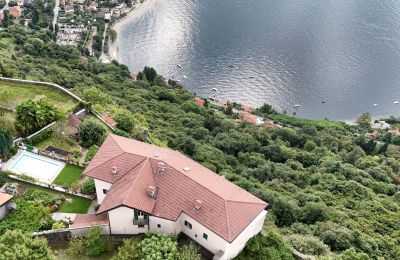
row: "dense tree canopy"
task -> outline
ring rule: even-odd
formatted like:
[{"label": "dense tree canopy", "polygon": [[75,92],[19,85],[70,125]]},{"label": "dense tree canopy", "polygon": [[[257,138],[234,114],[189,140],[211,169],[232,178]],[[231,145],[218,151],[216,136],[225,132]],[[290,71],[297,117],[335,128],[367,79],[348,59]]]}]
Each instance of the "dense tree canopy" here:
[{"label": "dense tree canopy", "polygon": [[32,239],[29,235],[25,234],[21,231],[17,230],[8,230],[6,233],[0,236],[0,260],[20,259],[43,260],[51,260],[55,259],[55,258],[45,239],[43,238],[36,238]]},{"label": "dense tree canopy", "polygon": [[[161,83],[152,82],[145,76],[141,80],[133,81],[127,68],[115,61],[109,64],[103,64],[91,59],[86,63],[79,60],[79,53],[75,48],[58,46],[51,42],[51,35],[43,31],[31,31],[11,24],[6,30],[0,32],[0,43],[8,48],[0,56],[0,74],[14,77],[53,82],[69,88],[89,101],[91,105],[109,112],[114,116],[122,109],[129,111],[134,117],[134,130],[126,135],[140,140],[179,150],[221,175],[237,184],[270,204],[266,227],[275,227],[285,241],[294,247],[299,247],[312,253],[349,259],[365,259],[365,254],[372,258],[397,259],[400,254],[400,181],[400,148],[394,143],[386,141],[378,142],[365,138],[367,120],[359,126],[351,126],[338,122],[326,120],[309,120],[276,113],[266,106],[255,112],[261,115],[269,114],[267,118],[284,126],[276,129],[235,121],[235,115],[226,114],[224,109],[211,105],[201,107],[194,103],[192,94],[178,86],[165,86]],[[276,238],[266,244],[276,248],[270,249],[251,243],[256,250],[246,249],[247,254],[286,255]],[[31,38],[37,38],[43,41],[39,55],[24,48]],[[150,76],[154,76],[152,70],[147,69]]]}]

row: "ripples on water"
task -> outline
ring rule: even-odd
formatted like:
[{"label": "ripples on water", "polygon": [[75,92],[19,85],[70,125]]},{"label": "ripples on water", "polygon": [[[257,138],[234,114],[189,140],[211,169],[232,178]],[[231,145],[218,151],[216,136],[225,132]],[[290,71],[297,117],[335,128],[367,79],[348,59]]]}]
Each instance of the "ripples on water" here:
[{"label": "ripples on water", "polygon": [[[125,26],[119,36],[118,44],[119,50],[118,59],[129,66],[132,71],[139,71],[146,65],[154,66],[162,75],[179,79],[191,90],[203,96],[216,96],[234,101],[249,103],[258,106],[265,102],[272,104],[280,110],[294,111],[293,104],[299,104],[303,106],[297,110],[297,115],[314,118],[350,119],[365,111],[372,112],[374,116],[391,115],[399,115],[400,105],[394,105],[393,101],[400,100],[400,1],[388,0],[300,0],[296,1],[288,0],[157,0],[155,6],[141,18]],[[217,93],[210,91],[214,87],[219,89]],[[175,64],[183,65],[180,70]],[[374,103],[380,104],[373,108]]]}]

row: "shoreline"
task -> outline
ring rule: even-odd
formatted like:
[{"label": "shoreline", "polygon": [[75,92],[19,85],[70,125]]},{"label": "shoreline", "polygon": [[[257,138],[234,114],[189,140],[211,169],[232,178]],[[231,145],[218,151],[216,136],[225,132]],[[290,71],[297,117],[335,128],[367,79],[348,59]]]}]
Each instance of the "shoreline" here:
[{"label": "shoreline", "polygon": [[127,14],[127,15],[115,21],[109,28],[115,30],[117,34],[117,39],[113,42],[112,43],[109,39],[108,46],[108,55],[111,61],[112,60],[114,59],[118,61],[117,57],[118,55],[118,44],[120,33],[121,32],[123,27],[128,23],[133,22],[139,19],[144,14],[153,7],[156,1],[157,0],[146,0],[142,3],[137,3]]}]

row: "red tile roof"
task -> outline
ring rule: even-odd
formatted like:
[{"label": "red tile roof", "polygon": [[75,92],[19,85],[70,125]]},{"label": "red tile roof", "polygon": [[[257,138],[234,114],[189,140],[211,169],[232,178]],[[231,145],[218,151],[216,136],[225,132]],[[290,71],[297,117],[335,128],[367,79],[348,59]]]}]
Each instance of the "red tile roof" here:
[{"label": "red tile roof", "polygon": [[22,15],[22,11],[20,7],[21,6],[16,6],[12,7],[9,7],[8,10],[10,14],[16,18],[18,18]]},{"label": "red tile roof", "polygon": [[228,105],[230,102],[227,100],[223,99],[219,99],[218,101],[218,105],[219,104],[223,106]]},{"label": "red tile roof", "polygon": [[117,123],[113,118],[108,115],[108,114],[105,113],[101,116],[105,122],[109,125],[113,127],[117,125]]},{"label": "red tile roof", "polygon": [[280,128],[283,126],[273,123],[275,122],[269,121],[267,121],[262,124],[265,126],[266,126],[274,128]]},{"label": "red tile roof", "polygon": [[69,116],[68,119],[68,125],[72,127],[78,128],[80,125],[81,121],[79,117],[77,115],[73,114]]},{"label": "red tile roof", "polygon": [[198,105],[203,106],[205,105],[205,101],[198,97],[195,97],[195,101]]},{"label": "red tile roof", "polygon": [[6,193],[4,193],[0,192],[0,206],[4,205],[6,203],[12,199],[13,197],[13,196]]},{"label": "red tile roof", "polygon": [[249,123],[256,124],[257,122],[257,117],[254,115],[247,112],[240,112],[240,115],[239,115],[242,120],[245,121]]},{"label": "red tile roof", "polygon": [[[176,221],[183,211],[188,215],[229,242],[234,240],[268,204],[239,187],[180,153],[172,150],[110,134],[84,172],[85,175],[108,182],[113,184],[99,208],[98,214],[120,206],[125,206],[138,209],[149,213],[154,216]],[[148,186],[158,187],[159,191],[155,199],[147,195]],[[158,164],[162,161],[165,165],[165,170],[163,174],[158,173]],[[195,200],[202,200],[201,210],[194,210]],[[112,175],[112,167],[117,167],[117,173]]]},{"label": "red tile roof", "polygon": [[108,216],[107,214],[97,214],[99,215],[93,214],[77,214],[75,219],[73,223],[68,227],[73,228],[78,228],[89,227],[95,225],[104,225],[109,223]]},{"label": "red tile roof", "polygon": [[253,111],[253,107],[247,104],[243,104],[242,103],[241,108],[243,111],[251,113]]}]

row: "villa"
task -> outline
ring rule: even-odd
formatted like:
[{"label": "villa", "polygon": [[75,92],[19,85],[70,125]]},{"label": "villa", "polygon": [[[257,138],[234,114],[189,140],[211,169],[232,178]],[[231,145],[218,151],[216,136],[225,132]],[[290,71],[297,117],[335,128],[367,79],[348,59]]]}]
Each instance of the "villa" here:
[{"label": "villa", "polygon": [[242,250],[250,238],[261,232],[266,214],[267,203],[261,200],[217,174],[190,159],[179,152],[130,139],[110,134],[86,169],[84,175],[94,178],[98,202],[100,206],[97,212],[98,217],[107,215],[110,234],[140,234],[150,232],[160,232],[164,234],[178,234],[182,232],[215,255],[213,259],[232,259]]}]

